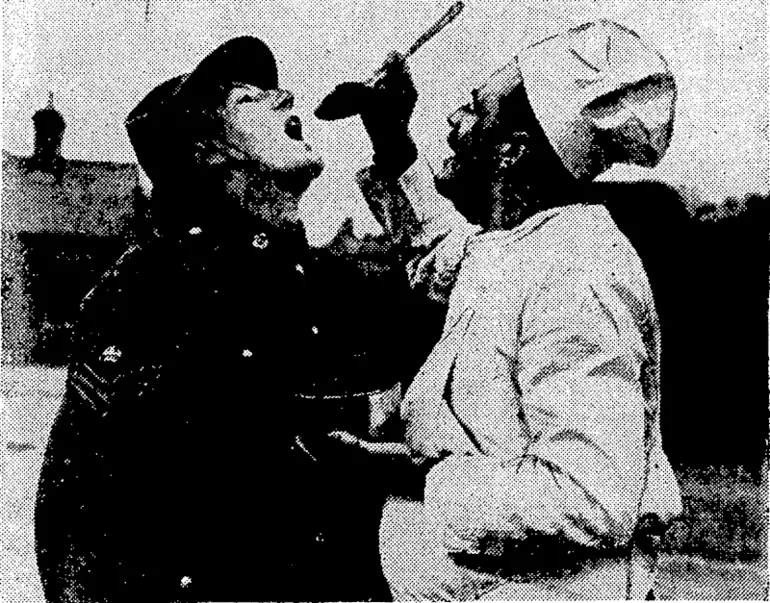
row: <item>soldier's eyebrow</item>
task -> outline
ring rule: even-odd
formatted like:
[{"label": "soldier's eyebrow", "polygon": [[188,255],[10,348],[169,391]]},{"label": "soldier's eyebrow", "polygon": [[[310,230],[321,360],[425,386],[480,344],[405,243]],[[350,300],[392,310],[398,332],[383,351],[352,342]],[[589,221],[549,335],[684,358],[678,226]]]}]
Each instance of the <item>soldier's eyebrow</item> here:
[{"label": "soldier's eyebrow", "polygon": [[238,93],[236,104],[251,100],[255,101],[259,101],[266,97],[269,93],[269,92],[255,85],[241,82],[232,82],[230,85],[227,94],[229,98],[234,93]]}]

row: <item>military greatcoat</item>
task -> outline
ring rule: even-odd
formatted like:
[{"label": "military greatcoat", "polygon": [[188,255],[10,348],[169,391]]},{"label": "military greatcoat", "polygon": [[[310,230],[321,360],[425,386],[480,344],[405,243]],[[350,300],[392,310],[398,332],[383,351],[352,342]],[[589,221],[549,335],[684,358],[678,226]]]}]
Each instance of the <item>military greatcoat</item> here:
[{"label": "military greatcoat", "polygon": [[[64,401],[52,431],[41,476],[36,515],[38,560],[48,600],[186,599],[385,598],[375,545],[379,509],[355,469],[324,462],[323,452],[306,444],[331,429],[365,430],[368,417],[365,397],[351,395],[389,387],[399,379],[388,341],[400,327],[398,305],[403,299],[395,273],[368,274],[337,256],[307,247],[303,234],[289,234],[248,221],[233,225],[226,236],[200,222],[130,248],[84,300],[74,338]],[[345,559],[333,542],[339,525],[353,525],[366,508],[372,510],[372,524],[358,536],[356,549],[343,544]],[[333,409],[320,397],[332,393],[336,401]],[[351,590],[355,575],[367,590]],[[363,316],[378,318],[363,328]]]}]

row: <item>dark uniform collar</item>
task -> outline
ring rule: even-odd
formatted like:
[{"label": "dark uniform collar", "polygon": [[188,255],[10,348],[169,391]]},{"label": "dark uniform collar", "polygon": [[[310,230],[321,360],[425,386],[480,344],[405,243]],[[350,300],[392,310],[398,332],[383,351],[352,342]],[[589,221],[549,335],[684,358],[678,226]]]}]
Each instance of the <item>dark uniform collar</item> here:
[{"label": "dark uniform collar", "polygon": [[157,187],[153,193],[152,210],[148,218],[152,224],[153,237],[167,252],[186,254],[190,253],[201,258],[214,257],[237,263],[249,262],[257,258],[293,265],[304,260],[310,252],[302,223],[279,228],[269,224],[245,208],[235,199],[222,193],[219,186],[206,186],[206,179],[197,179],[194,187],[185,183],[176,183],[170,186]]}]

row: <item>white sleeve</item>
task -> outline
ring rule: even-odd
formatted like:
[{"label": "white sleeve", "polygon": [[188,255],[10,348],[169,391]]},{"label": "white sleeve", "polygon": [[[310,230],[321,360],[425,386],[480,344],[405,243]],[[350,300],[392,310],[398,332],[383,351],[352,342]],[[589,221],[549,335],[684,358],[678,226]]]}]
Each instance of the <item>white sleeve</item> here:
[{"label": "white sleeve", "polygon": [[428,512],[440,519],[458,549],[473,550],[486,539],[522,540],[536,534],[560,536],[588,546],[614,546],[626,544],[636,523],[645,474],[645,451],[648,446],[645,415],[647,404],[638,378],[646,356],[627,309],[612,287],[581,273],[569,273],[545,286],[530,302],[519,325],[519,349],[512,377],[521,393],[522,418],[530,435],[530,443],[519,458],[499,459],[482,455],[449,457],[437,465],[428,476],[425,495]]},{"label": "white sleeve", "polygon": [[364,170],[358,174],[358,182],[371,209],[387,234],[397,243],[401,243],[406,250],[405,259],[406,267],[412,286],[425,288],[430,298],[446,303],[456,280],[456,276],[464,256],[468,239],[480,231],[480,227],[471,224],[456,210],[451,202],[436,191],[432,172],[424,159],[419,158],[395,183],[375,182],[374,169]]}]

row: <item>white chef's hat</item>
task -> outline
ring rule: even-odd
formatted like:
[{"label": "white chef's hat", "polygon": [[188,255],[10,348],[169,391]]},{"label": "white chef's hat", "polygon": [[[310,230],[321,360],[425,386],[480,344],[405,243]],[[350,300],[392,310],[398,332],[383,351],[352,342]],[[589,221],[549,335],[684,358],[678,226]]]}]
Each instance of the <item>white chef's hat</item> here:
[{"label": "white chef's hat", "polygon": [[628,163],[651,167],[657,164],[665,153],[672,135],[676,89],[674,79],[663,57],[644,43],[637,34],[611,21],[600,20],[574,28],[531,45],[518,53],[518,64],[531,106],[551,144],[569,171],[578,179],[592,179],[616,163]]}]

